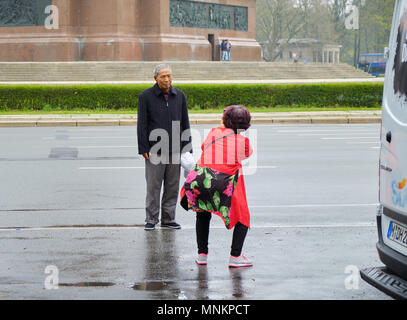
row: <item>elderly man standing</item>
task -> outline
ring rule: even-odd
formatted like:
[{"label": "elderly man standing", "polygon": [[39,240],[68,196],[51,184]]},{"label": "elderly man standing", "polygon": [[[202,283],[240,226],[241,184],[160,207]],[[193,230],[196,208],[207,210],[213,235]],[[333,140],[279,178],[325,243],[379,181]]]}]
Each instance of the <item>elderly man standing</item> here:
[{"label": "elderly man standing", "polygon": [[[180,177],[180,155],[184,152],[192,152],[190,126],[186,98],[182,91],[172,87],[172,72],[169,64],[159,64],[154,71],[154,78],[157,84],[139,94],[137,131],[138,139],[138,151],[145,159],[145,176],[147,185],[145,230],[155,230],[155,225],[159,222],[160,200],[161,200],[161,228],[181,229],[181,226],[175,221],[175,217]],[[164,188],[162,198],[160,199],[162,184]]]}]

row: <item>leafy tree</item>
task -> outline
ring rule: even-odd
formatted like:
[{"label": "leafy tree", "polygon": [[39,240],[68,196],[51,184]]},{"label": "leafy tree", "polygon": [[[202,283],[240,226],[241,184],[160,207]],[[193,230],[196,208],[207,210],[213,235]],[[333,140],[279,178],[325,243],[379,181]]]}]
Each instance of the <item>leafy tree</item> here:
[{"label": "leafy tree", "polygon": [[[304,26],[304,22],[301,18],[301,13],[295,5],[297,1],[293,0],[257,0],[257,14],[256,21],[257,37],[264,49],[264,59],[267,61],[272,61],[276,59],[288,44],[290,40],[297,36]],[[285,40],[282,42],[279,40]]]},{"label": "leafy tree", "polygon": [[[257,38],[264,48],[264,59],[269,62],[276,59],[292,39],[309,38],[315,39],[325,42],[342,45],[341,56],[342,61],[352,64],[356,63],[360,53],[382,52],[388,44],[395,0],[257,0],[257,16],[256,20]],[[357,6],[359,13],[359,30],[347,30],[344,23],[349,16],[349,6]]]}]

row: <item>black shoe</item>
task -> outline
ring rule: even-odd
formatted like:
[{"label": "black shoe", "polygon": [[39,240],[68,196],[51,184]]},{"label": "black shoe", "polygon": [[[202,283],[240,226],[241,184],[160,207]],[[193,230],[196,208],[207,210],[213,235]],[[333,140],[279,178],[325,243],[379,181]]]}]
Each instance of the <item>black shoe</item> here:
[{"label": "black shoe", "polygon": [[173,222],[171,223],[161,223],[161,228],[179,229],[181,229],[181,225],[177,224],[179,223]]},{"label": "black shoe", "polygon": [[146,223],[144,227],[144,230],[154,230],[155,228],[155,224],[151,223]]}]

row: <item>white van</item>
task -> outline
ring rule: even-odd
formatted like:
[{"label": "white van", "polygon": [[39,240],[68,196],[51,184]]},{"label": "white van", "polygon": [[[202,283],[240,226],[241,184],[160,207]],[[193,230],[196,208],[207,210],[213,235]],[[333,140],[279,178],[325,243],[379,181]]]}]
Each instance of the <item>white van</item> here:
[{"label": "white van", "polygon": [[381,146],[379,165],[379,202],[377,214],[377,221],[379,241],[376,245],[380,259],[386,267],[365,269],[361,271],[361,277],[366,281],[395,298],[407,299],[407,0],[396,0],[389,46],[386,53],[388,57],[385,78],[382,109]]}]

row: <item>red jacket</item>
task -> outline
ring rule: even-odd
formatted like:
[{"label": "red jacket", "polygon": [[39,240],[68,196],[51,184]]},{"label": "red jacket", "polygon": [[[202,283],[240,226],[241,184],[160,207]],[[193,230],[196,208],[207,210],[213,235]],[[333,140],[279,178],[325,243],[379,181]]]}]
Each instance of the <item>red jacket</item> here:
[{"label": "red jacket", "polygon": [[[253,152],[251,145],[250,147],[249,139],[239,134],[231,135],[219,140],[212,144],[205,150],[206,147],[214,140],[233,133],[232,129],[222,127],[218,127],[211,130],[205,140],[201,147],[203,152],[197,164],[202,167],[207,167],[228,174],[235,174],[238,169],[240,169],[239,177],[233,194],[230,213],[230,230],[239,222],[250,228],[250,214],[248,206],[245,188],[244,175],[243,176],[241,161],[250,157]],[[180,195],[181,201],[186,196],[184,187],[182,187]]]}]

